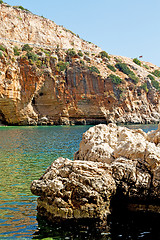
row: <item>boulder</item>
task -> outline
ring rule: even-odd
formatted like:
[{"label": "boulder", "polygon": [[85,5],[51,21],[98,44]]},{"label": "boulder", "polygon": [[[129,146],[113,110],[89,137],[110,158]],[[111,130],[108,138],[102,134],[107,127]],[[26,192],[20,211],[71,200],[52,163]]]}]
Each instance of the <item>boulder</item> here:
[{"label": "boulder", "polygon": [[88,218],[105,219],[110,212],[110,200],[111,196],[115,194],[116,186],[114,179],[112,177],[110,167],[106,163],[86,161],[74,161],[67,159],[62,158],[58,158],[46,171],[44,175],[38,180],[33,181],[31,186],[31,190],[33,194],[40,196],[38,199],[38,213],[43,216],[52,221],[66,219],[77,219]]},{"label": "boulder", "polygon": [[73,219],[98,219],[103,221],[107,219],[107,215],[111,213],[115,203],[119,205],[120,208],[125,205],[129,210],[160,213],[160,154],[159,137],[160,127],[155,131],[147,134],[140,129],[131,130],[127,128],[113,124],[106,125],[102,124],[90,128],[83,136],[79,149],[74,156],[74,161],[68,159],[60,158],[54,161],[39,180],[34,180],[31,185],[31,189],[32,193],[39,196],[37,209],[39,214],[44,217],[53,222],[58,220]]}]

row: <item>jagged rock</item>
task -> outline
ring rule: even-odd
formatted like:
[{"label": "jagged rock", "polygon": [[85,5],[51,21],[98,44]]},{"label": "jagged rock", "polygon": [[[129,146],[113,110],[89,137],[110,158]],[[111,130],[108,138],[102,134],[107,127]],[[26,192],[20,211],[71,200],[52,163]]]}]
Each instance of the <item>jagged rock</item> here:
[{"label": "jagged rock", "polygon": [[[116,187],[115,182],[111,175],[108,164],[102,163],[95,163],[87,161],[72,161],[68,159],[59,158],[50,166],[40,180],[36,180],[32,182],[31,190],[33,194],[40,196],[38,200],[38,212],[42,215],[44,214],[47,218],[53,221],[58,218],[63,219],[70,219],[91,218],[106,219],[106,218],[110,211],[110,198],[115,192]],[[106,171],[108,168],[108,174]]]},{"label": "jagged rock", "polygon": [[94,218],[95,219],[106,220],[111,211],[111,205],[114,209],[112,202],[119,204],[119,207],[124,207],[136,212],[137,210],[160,213],[160,148],[157,144],[157,139],[155,136],[160,132],[160,128],[154,132],[146,134],[140,129],[132,130],[113,124],[105,125],[101,124],[90,128],[84,135],[81,142],[79,151],[74,154],[74,162],[68,159],[60,158],[53,162],[42,177],[38,180],[34,180],[31,185],[31,189],[32,193],[39,196],[37,209],[39,214],[46,217],[50,221],[69,219]]}]

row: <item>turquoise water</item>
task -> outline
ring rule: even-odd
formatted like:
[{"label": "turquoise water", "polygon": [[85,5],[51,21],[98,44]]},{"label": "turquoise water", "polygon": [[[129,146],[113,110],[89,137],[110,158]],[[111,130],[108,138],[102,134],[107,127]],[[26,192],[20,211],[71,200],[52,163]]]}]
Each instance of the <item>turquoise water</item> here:
[{"label": "turquoise water", "polygon": [[[82,135],[90,126],[43,126],[39,127],[0,127],[0,239],[37,239],[47,237],[53,237],[53,239],[81,239],[81,235],[86,234],[82,239],[94,239],[95,234],[91,232],[89,227],[83,231],[77,227],[76,231],[77,231],[73,238],[73,229],[68,232],[56,226],[56,228],[49,226],[44,222],[40,222],[39,225],[36,219],[37,212],[36,211],[36,196],[32,195],[30,191],[30,185],[32,180],[37,179],[43,174],[45,170],[54,160],[60,156],[73,159],[73,153],[78,150]],[[157,129],[157,125],[137,125],[128,127],[135,128],[139,127],[143,128],[146,132],[153,129]],[[110,236],[111,232],[110,231],[101,235],[95,239],[120,239]],[[149,238],[140,238],[145,239],[149,240]],[[149,233],[151,230],[147,229]]]}]

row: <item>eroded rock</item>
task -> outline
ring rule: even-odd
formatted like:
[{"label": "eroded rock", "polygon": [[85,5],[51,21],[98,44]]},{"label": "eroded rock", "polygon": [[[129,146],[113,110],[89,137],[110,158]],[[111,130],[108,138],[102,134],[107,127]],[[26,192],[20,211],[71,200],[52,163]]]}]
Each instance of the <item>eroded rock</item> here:
[{"label": "eroded rock", "polygon": [[131,130],[114,124],[104,125],[101,124],[90,128],[84,135],[81,142],[79,151],[75,153],[74,162],[68,159],[60,158],[53,162],[40,179],[32,182],[31,189],[32,193],[39,196],[38,201],[38,213],[51,221],[69,219],[79,219],[88,218],[106,220],[111,211],[111,206],[114,207],[112,203],[113,198],[120,206],[126,204],[126,208],[137,211],[138,210],[160,213],[160,147],[155,140],[155,136],[159,134],[160,128],[153,132],[146,134],[141,129]]}]

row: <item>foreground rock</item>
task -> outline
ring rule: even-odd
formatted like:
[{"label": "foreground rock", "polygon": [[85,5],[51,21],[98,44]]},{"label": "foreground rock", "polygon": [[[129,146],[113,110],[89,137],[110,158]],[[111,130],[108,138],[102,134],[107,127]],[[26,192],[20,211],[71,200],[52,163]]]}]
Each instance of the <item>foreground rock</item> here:
[{"label": "foreground rock", "polygon": [[118,127],[114,124],[104,125],[101,124],[89,129],[83,136],[79,151],[75,155],[74,162],[68,159],[60,158],[53,162],[40,179],[32,182],[31,189],[32,193],[39,196],[38,201],[38,212],[41,216],[45,216],[50,221],[69,219],[79,219],[88,218],[106,220],[113,207],[118,204],[119,208],[124,207],[135,211],[140,210],[149,212],[160,213],[160,153],[159,140],[160,126],[157,131],[153,131],[147,134],[140,129],[134,130],[130,130],[124,127]]}]

